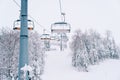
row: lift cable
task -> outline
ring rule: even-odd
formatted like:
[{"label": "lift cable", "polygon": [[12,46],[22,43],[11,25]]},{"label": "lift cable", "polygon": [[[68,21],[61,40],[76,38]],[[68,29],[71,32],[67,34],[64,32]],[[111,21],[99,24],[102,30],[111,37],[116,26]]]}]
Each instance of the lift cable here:
[{"label": "lift cable", "polygon": [[14,0],[13,1],[18,7],[22,7]]},{"label": "lift cable", "polygon": [[44,28],[44,26],[40,24],[37,20],[30,15],[27,15],[34,20],[34,22],[44,29],[43,26]]},{"label": "lift cable", "polygon": [[[35,23],[39,25],[40,27],[44,29],[45,27],[39,23],[36,19],[29,14],[28,15],[29,17],[33,19]],[[20,9],[21,6],[14,0],[13,1]]]}]

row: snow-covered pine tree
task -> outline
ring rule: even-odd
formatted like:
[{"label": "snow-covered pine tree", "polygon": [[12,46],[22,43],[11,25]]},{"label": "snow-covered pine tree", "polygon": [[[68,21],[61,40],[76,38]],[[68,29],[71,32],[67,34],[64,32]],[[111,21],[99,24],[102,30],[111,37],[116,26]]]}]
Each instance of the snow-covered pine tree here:
[{"label": "snow-covered pine tree", "polygon": [[82,39],[83,36],[80,30],[79,30],[77,31],[76,32],[76,33],[73,37],[73,42],[71,44],[72,54],[73,52],[72,56],[73,54],[72,58],[72,62],[73,66],[77,68],[78,70],[83,71],[87,71],[88,60],[87,60],[88,58],[88,54],[84,43]]},{"label": "snow-covered pine tree", "polygon": [[89,36],[90,36],[88,40],[90,41],[90,46],[91,44],[90,48],[89,59],[91,64],[95,64],[99,62],[99,55],[98,51],[101,50],[100,45],[101,39],[100,34],[93,30],[90,30],[89,32]]},{"label": "snow-covered pine tree", "polygon": [[110,31],[106,31],[106,34],[104,39],[104,43],[106,56],[108,58],[119,58],[119,52],[117,52],[118,50],[118,48],[112,35]]},{"label": "snow-covered pine tree", "polygon": [[81,33],[79,32],[78,34],[78,30],[75,35],[72,36],[73,41],[72,42],[70,47],[72,51],[72,65],[75,67],[77,67],[77,55],[79,55],[77,52],[77,51],[80,47],[79,48],[80,44],[80,41],[79,43]]}]

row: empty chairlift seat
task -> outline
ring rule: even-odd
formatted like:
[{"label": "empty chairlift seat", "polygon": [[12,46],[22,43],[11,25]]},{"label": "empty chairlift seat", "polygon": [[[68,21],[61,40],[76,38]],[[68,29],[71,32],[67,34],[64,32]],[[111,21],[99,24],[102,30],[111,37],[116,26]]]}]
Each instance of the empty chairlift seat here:
[{"label": "empty chairlift seat", "polygon": [[56,22],[52,24],[51,27],[51,32],[56,33],[70,33],[70,28],[71,30],[70,24],[66,22]]},{"label": "empty chairlift seat", "polygon": [[[14,21],[13,30],[20,30],[21,19],[20,21],[19,19]],[[33,30],[34,28],[34,22],[32,20],[28,20],[28,30]]]},{"label": "empty chairlift seat", "polygon": [[40,36],[41,40],[51,40],[51,38],[49,34],[43,34]]}]

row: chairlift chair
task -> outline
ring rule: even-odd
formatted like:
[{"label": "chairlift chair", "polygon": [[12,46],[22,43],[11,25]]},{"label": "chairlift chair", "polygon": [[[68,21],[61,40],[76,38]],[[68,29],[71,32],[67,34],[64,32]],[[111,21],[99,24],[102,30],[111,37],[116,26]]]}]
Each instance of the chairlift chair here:
[{"label": "chairlift chair", "polygon": [[28,30],[33,30],[34,28],[34,22],[32,20],[28,20]]},{"label": "chairlift chair", "polygon": [[49,34],[42,34],[40,38],[42,39],[40,40],[49,40],[47,41],[51,40],[51,38]]},{"label": "chairlift chair", "polygon": [[13,26],[13,30],[20,30],[20,20],[18,19],[19,20],[15,20]]},{"label": "chairlift chair", "polygon": [[52,24],[51,27],[51,32],[54,33],[70,33],[70,28],[71,30],[70,24],[66,22],[56,22]]},{"label": "chairlift chair", "polygon": [[66,33],[70,33],[71,27],[69,23],[65,22],[65,14],[62,10],[61,0],[59,0],[60,10],[61,21],[60,22],[56,22],[51,25],[51,31],[52,33],[56,33],[60,34],[60,49],[62,52],[62,39],[65,39],[63,40],[67,41],[67,36],[62,37],[64,36],[61,35],[65,33],[66,35]]},{"label": "chairlift chair", "polygon": [[50,47],[50,42],[51,38],[49,34],[42,34],[40,38],[43,42],[44,40],[45,49],[48,51]]},{"label": "chairlift chair", "polygon": [[[21,20],[19,19],[14,21],[13,30],[20,30],[20,24]],[[32,20],[28,20],[28,30],[33,30],[34,28],[34,22]]]}]

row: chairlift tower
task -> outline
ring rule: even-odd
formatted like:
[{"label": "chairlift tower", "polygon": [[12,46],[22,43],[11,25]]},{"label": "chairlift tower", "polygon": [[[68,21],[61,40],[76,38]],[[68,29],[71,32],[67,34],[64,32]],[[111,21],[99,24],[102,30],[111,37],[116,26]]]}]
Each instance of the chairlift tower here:
[{"label": "chairlift tower", "polygon": [[[28,66],[28,18],[27,20],[28,16],[28,0],[21,0],[21,12],[20,16],[21,20],[20,18],[21,22],[20,20],[21,23],[20,28],[20,47],[19,62],[19,67],[18,76],[18,80],[23,80],[22,75],[23,77],[23,71],[21,71],[21,68],[25,66],[26,63]],[[28,75],[26,72],[26,79],[24,80],[28,80]]]}]

